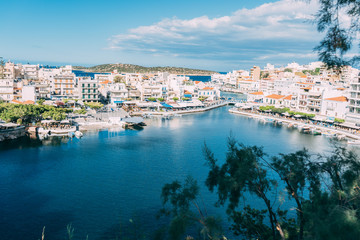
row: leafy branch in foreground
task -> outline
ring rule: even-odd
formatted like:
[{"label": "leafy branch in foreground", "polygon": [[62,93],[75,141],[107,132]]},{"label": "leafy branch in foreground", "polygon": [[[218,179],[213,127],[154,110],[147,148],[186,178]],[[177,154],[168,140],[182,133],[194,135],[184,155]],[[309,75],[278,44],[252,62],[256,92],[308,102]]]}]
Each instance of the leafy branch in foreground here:
[{"label": "leafy branch in foreground", "polygon": [[[210,169],[206,181],[206,185],[212,193],[216,190],[218,198],[218,206],[227,205],[227,213],[232,221],[231,229],[235,235],[240,235],[248,239],[355,239],[360,233],[360,163],[358,157],[352,152],[342,147],[334,146],[334,150],[329,156],[321,155],[310,155],[306,149],[288,154],[280,154],[272,158],[264,153],[263,149],[256,146],[246,146],[237,142],[232,136],[228,140],[228,149],[225,162],[220,165],[209,148],[205,144],[204,151],[207,164]],[[249,196],[260,200],[261,204],[252,204],[247,200]],[[286,198],[282,197],[284,193],[289,201],[285,204]]]},{"label": "leafy branch in foreground", "polygon": [[191,176],[188,176],[183,184],[177,181],[164,185],[161,196],[164,207],[161,211],[161,213],[167,216],[171,216],[171,221],[169,231],[170,239],[176,240],[181,238],[186,232],[190,228],[195,225],[200,225],[201,227],[200,233],[204,239],[223,239],[221,226],[219,218],[208,216],[207,211],[205,207],[201,208],[198,200],[199,194],[199,187],[196,181]]},{"label": "leafy branch in foreground", "polygon": [[320,8],[316,15],[317,28],[319,32],[325,32],[325,37],[315,49],[318,53],[320,60],[324,62],[328,67],[338,69],[345,65],[359,65],[360,57],[358,54],[350,54],[347,57],[345,54],[352,50],[353,44],[359,44],[359,40],[358,35],[360,31],[360,5],[358,0],[319,0]]}]

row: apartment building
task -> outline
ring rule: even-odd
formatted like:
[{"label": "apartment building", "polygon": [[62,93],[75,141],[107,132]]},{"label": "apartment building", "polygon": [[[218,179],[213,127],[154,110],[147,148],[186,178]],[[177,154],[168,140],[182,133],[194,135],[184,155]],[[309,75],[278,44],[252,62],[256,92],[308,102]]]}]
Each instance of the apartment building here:
[{"label": "apartment building", "polygon": [[350,85],[349,107],[349,110],[347,114],[346,115],[346,121],[352,122],[355,123],[360,123],[360,76],[359,76],[355,78],[354,77]]},{"label": "apartment building", "polygon": [[13,100],[14,96],[14,80],[12,79],[0,79],[0,100],[6,101],[9,102]]},{"label": "apartment building", "polygon": [[99,85],[97,80],[94,80],[89,77],[79,77],[77,78],[79,89],[80,99],[84,102],[95,102],[99,101],[99,89],[98,91]]}]

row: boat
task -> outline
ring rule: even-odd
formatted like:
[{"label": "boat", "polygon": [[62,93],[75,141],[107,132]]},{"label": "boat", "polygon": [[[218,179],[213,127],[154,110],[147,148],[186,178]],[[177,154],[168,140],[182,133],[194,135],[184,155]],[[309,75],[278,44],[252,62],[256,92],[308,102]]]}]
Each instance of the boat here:
[{"label": "boat", "polygon": [[323,131],[323,135],[327,137],[333,137],[337,134],[336,133],[328,131],[324,132]]},{"label": "boat", "polygon": [[313,128],[312,127],[311,132],[313,135],[321,135],[322,134],[320,130]]},{"label": "boat", "polygon": [[74,133],[75,137],[80,138],[83,136],[83,133],[79,131],[77,131]]},{"label": "boat", "polygon": [[76,131],[76,127],[74,126],[75,127],[65,128],[59,128],[51,129],[50,131],[50,135],[53,136],[71,136],[68,134],[74,133]]},{"label": "boat", "polygon": [[301,130],[302,133],[306,133],[307,134],[311,133],[310,127],[304,126],[303,126]]},{"label": "boat", "polygon": [[264,118],[264,121],[267,122],[274,122],[275,120],[271,118]]}]

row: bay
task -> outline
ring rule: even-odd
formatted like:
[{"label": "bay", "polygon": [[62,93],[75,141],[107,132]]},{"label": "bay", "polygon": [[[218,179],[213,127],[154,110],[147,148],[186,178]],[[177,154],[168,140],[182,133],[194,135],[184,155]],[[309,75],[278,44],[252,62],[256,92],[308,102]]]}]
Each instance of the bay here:
[{"label": "bay", "polygon": [[[204,164],[202,149],[204,142],[212,149],[221,163],[224,159],[227,146],[225,141],[231,132],[242,143],[249,145],[259,145],[264,147],[264,151],[272,155],[292,152],[305,147],[315,153],[327,153],[333,148],[326,137],[301,134],[296,130],[264,123],[228,112],[229,106],[202,113],[185,115],[172,120],[152,119],[147,121],[148,126],[142,131],[116,129],[97,132],[86,133],[82,139],[56,139],[46,142],[24,139],[0,144],[0,233],[3,239],[40,239],[43,226],[46,226],[46,239],[64,239],[66,235],[66,225],[71,223],[75,230],[76,239],[100,239],[109,239],[118,232],[127,230],[129,235],[135,234],[132,230],[150,232],[161,226],[165,222],[156,220],[156,215],[161,206],[160,194],[162,186],[175,180],[183,180],[190,174],[201,184],[201,195],[210,214],[218,214],[226,221],[224,210],[213,207],[217,197],[208,191],[203,184],[206,178],[208,169]],[[254,204],[258,204],[255,199],[248,199]]]}]

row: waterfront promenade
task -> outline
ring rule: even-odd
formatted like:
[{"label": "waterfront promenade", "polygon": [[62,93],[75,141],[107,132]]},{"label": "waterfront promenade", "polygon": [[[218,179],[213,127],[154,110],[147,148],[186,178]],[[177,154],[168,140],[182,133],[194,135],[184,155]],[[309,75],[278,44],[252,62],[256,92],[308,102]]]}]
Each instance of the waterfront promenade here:
[{"label": "waterfront promenade", "polygon": [[217,108],[221,107],[226,106],[229,104],[229,101],[219,101],[212,103],[204,107],[193,109],[180,110],[162,111],[148,111],[134,112],[130,115],[136,116],[140,116],[145,114],[150,115],[156,115],[167,116],[177,114],[187,114],[203,112],[211,110]]},{"label": "waterfront promenade", "polygon": [[307,127],[319,129],[323,131],[330,131],[338,134],[342,134],[349,138],[356,140],[360,140],[360,135],[351,133],[347,131],[330,127],[328,127],[312,124],[313,123],[303,122],[283,117],[278,117],[271,115],[263,115],[258,113],[245,111],[241,111],[235,108],[233,108],[228,111],[231,113],[238,114],[250,117],[269,117],[275,120],[294,124],[299,124],[303,125]]}]

